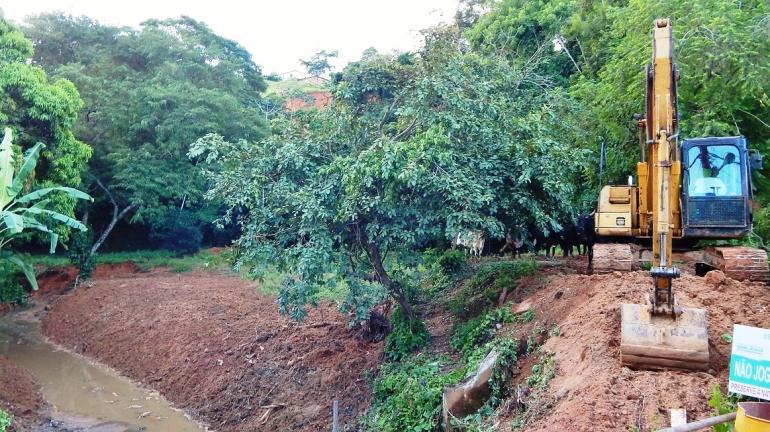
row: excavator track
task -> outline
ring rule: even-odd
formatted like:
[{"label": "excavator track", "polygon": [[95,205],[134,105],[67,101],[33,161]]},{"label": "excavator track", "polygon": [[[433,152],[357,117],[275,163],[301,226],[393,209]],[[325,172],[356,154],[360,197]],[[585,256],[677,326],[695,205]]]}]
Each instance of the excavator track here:
[{"label": "excavator track", "polygon": [[768,258],[767,254],[764,250],[745,247],[712,247],[703,250],[702,262],[712,268],[720,270],[728,277],[735,280],[748,281],[766,282],[770,281],[770,269],[768,266]]},{"label": "excavator track", "polygon": [[605,273],[610,273],[616,271],[624,272],[635,270],[637,266],[635,257],[633,252],[632,245],[625,243],[598,243],[593,246],[593,255],[592,264],[593,272],[598,274]]}]

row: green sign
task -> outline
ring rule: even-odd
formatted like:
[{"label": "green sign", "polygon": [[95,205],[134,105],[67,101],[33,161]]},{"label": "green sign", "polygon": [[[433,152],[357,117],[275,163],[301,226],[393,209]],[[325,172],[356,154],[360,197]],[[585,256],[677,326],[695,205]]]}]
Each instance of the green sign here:
[{"label": "green sign", "polygon": [[770,400],[770,330],[740,325],[735,324],[733,330],[733,339],[732,352],[730,360],[730,369],[728,391],[762,399]]}]

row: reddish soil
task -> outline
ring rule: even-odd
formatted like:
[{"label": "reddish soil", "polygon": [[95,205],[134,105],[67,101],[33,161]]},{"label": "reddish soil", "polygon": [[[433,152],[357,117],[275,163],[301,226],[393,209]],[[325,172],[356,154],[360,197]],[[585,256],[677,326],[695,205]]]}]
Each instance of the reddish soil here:
[{"label": "reddish soil", "polygon": [[[730,345],[721,341],[721,334],[731,333],[733,323],[770,328],[770,290],[767,285],[739,282],[714,276],[714,271],[705,278],[686,275],[674,283],[680,303],[684,306],[704,308],[708,311],[708,322],[711,371],[705,372],[663,371],[637,371],[621,366],[619,359],[620,303],[643,303],[643,298],[651,282],[648,272],[638,272],[597,275],[562,274],[536,275],[522,280],[513,296],[514,300],[529,304],[535,311],[536,319],[542,328],[549,329],[557,323],[562,335],[549,338],[541,348],[543,352],[553,354],[557,371],[544,396],[537,400],[528,399],[529,408],[539,412],[523,430],[540,432],[559,430],[605,432],[623,430],[633,427],[645,431],[667,426],[669,408],[685,408],[690,421],[711,416],[714,410],[707,405],[712,388],[718,384],[724,393],[727,381]],[[517,380],[517,384],[524,382],[532,359],[527,359]],[[514,412],[505,414],[499,430],[506,430]]]},{"label": "reddish soil", "polygon": [[130,273],[124,277],[111,274],[106,278],[98,275],[71,294],[58,299],[42,322],[43,333],[64,346],[108,364],[128,376],[160,391],[167,399],[219,431],[316,431],[330,428],[332,401],[339,398],[341,424],[354,429],[357,417],[369,406],[370,390],[366,379],[382,360],[382,345],[361,342],[356,331],[347,329],[346,319],[329,305],[313,310],[303,323],[295,323],[279,315],[274,299],[259,294],[253,285],[233,277],[207,273]]},{"label": "reddish soil", "polygon": [[13,422],[10,430],[33,430],[33,426],[40,424],[44,419],[44,413],[47,407],[40,393],[38,384],[27,372],[17,367],[4,357],[0,356],[0,408],[9,413],[13,416]]}]

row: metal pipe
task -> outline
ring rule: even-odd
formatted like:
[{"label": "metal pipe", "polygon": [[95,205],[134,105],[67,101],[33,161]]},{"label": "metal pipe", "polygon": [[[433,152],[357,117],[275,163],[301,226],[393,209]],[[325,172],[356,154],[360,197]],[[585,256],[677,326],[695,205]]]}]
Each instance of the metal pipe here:
[{"label": "metal pipe", "polygon": [[736,417],[737,413],[734,412],[715,417],[705,419],[690,423],[658,430],[655,432],[692,432],[719,424],[734,421]]}]

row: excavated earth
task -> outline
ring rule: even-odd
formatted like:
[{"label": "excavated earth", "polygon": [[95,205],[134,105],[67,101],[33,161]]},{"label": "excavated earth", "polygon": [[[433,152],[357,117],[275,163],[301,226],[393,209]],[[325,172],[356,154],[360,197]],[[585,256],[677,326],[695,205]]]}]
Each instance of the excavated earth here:
[{"label": "excavated earth", "polygon": [[[770,290],[766,284],[740,282],[725,278],[720,272],[710,272],[704,278],[686,274],[674,283],[681,305],[707,309],[711,369],[707,372],[663,371],[634,370],[621,366],[619,359],[620,303],[643,303],[643,298],[651,282],[648,272],[641,271],[598,275],[567,274],[563,271],[552,272],[522,279],[513,295],[514,308],[524,309],[530,307],[534,309],[537,323],[550,329],[558,325],[560,335],[548,338],[540,349],[544,353],[553,355],[556,373],[542,396],[525,398],[525,406],[536,413],[522,430],[541,432],[559,430],[603,432],[630,430],[646,431],[668,426],[670,408],[685,408],[690,421],[710,417],[715,413],[707,404],[714,385],[725,393],[729,368],[730,344],[722,340],[722,334],[731,334],[733,323],[770,328]],[[516,410],[510,410],[502,416],[500,430],[508,430],[510,422],[516,415]],[[516,384],[526,382],[527,368],[534,360],[524,360]]]},{"label": "excavated earth", "polygon": [[39,385],[30,374],[16,366],[4,357],[0,356],[0,408],[13,415],[11,430],[32,430],[44,421],[44,414],[47,407],[40,393]]},{"label": "excavated earth", "polygon": [[[313,431],[331,429],[333,400],[339,399],[340,425],[353,429],[357,418],[369,405],[370,393],[367,377],[372,375],[382,359],[382,345],[361,341],[357,331],[348,329],[346,317],[341,316],[334,307],[324,305],[312,310],[305,322],[297,323],[279,315],[274,298],[261,295],[253,284],[229,275],[198,272],[179,274],[163,272],[139,273],[133,268],[116,267],[99,273],[72,293],[59,298],[42,321],[43,333],[55,342],[111,366],[127,376],[160,391],[168,400],[218,431]],[[50,275],[65,282],[69,272]]]}]

